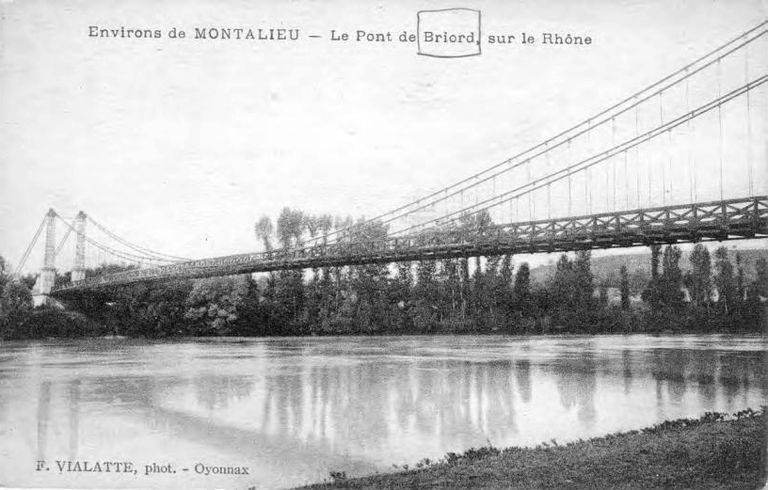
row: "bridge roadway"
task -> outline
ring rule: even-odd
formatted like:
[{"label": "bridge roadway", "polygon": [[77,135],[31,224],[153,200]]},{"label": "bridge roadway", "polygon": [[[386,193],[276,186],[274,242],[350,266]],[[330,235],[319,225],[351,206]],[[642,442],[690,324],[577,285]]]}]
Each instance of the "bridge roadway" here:
[{"label": "bridge roadway", "polygon": [[573,217],[493,225],[474,233],[459,229],[423,232],[417,235],[392,237],[366,241],[338,242],[294,249],[210,258],[98,276],[59,286],[52,290],[51,296],[63,297],[83,291],[103,289],[135,283],[232,275],[259,272],[423,260],[510,254],[563,252],[576,250],[618,248],[644,245],[768,237],[768,195],[745,198],[615,212]]}]

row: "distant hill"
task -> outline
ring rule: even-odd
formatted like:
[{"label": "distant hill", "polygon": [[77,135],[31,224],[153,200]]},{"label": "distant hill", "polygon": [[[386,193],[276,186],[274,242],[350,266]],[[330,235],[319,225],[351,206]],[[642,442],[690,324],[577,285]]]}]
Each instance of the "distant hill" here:
[{"label": "distant hill", "polygon": [[[595,285],[606,280],[610,286],[618,287],[619,279],[619,271],[622,265],[626,265],[630,276],[631,289],[636,293],[640,292],[646,285],[650,277],[651,266],[650,262],[651,256],[649,248],[642,251],[632,252],[626,254],[605,256],[592,256],[591,267],[592,272],[595,277]],[[729,249],[730,260],[735,269],[737,251],[741,255],[744,272],[748,283],[755,279],[755,263],[761,257],[768,259],[768,248],[751,248],[737,250]],[[542,284],[550,279],[554,274],[556,265],[552,263],[531,268],[531,278],[534,283]],[[685,250],[680,265],[683,271],[690,270],[689,251]],[[709,246],[712,257],[714,274],[714,251],[716,247]]]}]

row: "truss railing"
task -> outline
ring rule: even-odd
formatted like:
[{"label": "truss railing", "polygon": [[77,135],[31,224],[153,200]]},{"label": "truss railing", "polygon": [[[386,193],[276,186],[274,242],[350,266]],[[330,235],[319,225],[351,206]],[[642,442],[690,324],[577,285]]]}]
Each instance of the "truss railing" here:
[{"label": "truss railing", "polygon": [[564,218],[491,225],[478,229],[461,228],[428,230],[417,235],[351,241],[344,243],[320,244],[309,247],[250,254],[243,254],[189,261],[147,269],[139,269],[94,277],[54,288],[52,294],[65,295],[72,292],[111,287],[141,282],[199,278],[261,272],[422,260],[510,254],[556,252],[638,246],[643,245],[768,237],[768,195],[746,198],[614,212]]}]

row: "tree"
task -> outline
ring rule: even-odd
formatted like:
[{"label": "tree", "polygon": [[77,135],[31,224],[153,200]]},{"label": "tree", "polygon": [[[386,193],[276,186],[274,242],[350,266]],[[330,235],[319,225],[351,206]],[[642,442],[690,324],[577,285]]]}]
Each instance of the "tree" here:
[{"label": "tree", "polygon": [[662,295],[661,291],[659,268],[661,252],[661,246],[657,244],[653,244],[650,246],[651,252],[651,278],[646,288],[642,293],[642,299],[653,307],[657,307],[662,302]]},{"label": "tree", "polygon": [[[362,329],[367,333],[372,333],[380,330],[384,327],[387,320],[388,310],[386,303],[386,292],[388,288],[388,269],[386,264],[368,264],[351,267],[352,276],[351,287],[355,291],[354,318],[356,327]],[[354,229],[352,238],[354,242],[369,249],[385,239],[387,234],[387,227],[379,222],[366,222],[361,220]]]},{"label": "tree", "polygon": [[[278,273],[275,283],[275,298],[277,302],[277,320],[282,324],[295,324],[299,321],[304,308],[305,298],[303,275],[303,270],[283,270]],[[276,233],[280,245],[283,250],[301,246],[303,232],[305,224],[305,216],[302,211],[284,207],[278,217]]]},{"label": "tree", "polygon": [[4,257],[0,254],[0,293],[4,290],[5,285],[10,278],[7,271],[7,263]]},{"label": "tree", "polygon": [[133,336],[158,337],[195,334],[188,329],[189,322],[184,319],[187,309],[186,302],[192,288],[192,281],[174,281],[165,283],[147,284],[138,283],[114,290],[109,299],[96,297],[89,301],[91,306],[101,311],[100,315],[89,314],[88,316],[99,318],[112,325],[116,334]]},{"label": "tree", "polygon": [[752,284],[747,288],[747,293],[745,302],[743,306],[745,319],[748,326],[756,329],[760,328],[763,317],[768,313],[767,309],[763,306],[761,297],[768,296],[768,260],[764,257],[760,257],[757,261],[755,266],[756,272],[756,277]]},{"label": "tree", "polygon": [[304,223],[307,230],[309,234],[311,239],[314,239],[317,235],[318,231],[320,230],[320,219],[321,218],[307,214],[304,217]]},{"label": "tree", "polygon": [[686,276],[686,281],[693,304],[698,305],[709,304],[711,293],[711,261],[708,249],[703,244],[696,244],[689,257],[692,268],[691,272]]},{"label": "tree", "polygon": [[756,267],[756,276],[755,283],[756,293],[764,297],[768,297],[768,261],[765,257],[761,257],[757,260]]},{"label": "tree", "polygon": [[512,263],[512,256],[508,254],[503,256],[501,263],[500,270],[500,278],[504,287],[511,289],[512,285],[513,268]]},{"label": "tree", "polygon": [[416,283],[413,290],[415,301],[415,316],[414,320],[417,328],[423,332],[431,330],[437,320],[436,316],[437,288],[435,280],[436,272],[436,262],[433,258],[417,261],[416,272]]},{"label": "tree", "polygon": [[[319,266],[313,265],[311,272],[311,282],[307,284],[306,299],[306,316],[310,331],[314,332],[315,328],[319,325],[319,316],[323,297],[320,288],[320,284],[321,272]],[[305,217],[305,226],[313,243],[317,244],[316,238],[317,234],[321,232],[322,228],[323,220],[321,216],[314,216],[307,214]]]},{"label": "tree", "polygon": [[302,237],[305,225],[305,216],[303,212],[299,210],[295,210],[288,207],[282,209],[277,221],[277,227],[276,231],[278,240],[283,249],[288,249],[294,246],[299,246],[302,241]]},{"label": "tree", "polygon": [[462,214],[459,219],[459,227],[460,233],[464,235],[475,236],[487,234],[494,227],[492,218],[488,210],[483,209],[477,212],[471,213],[467,212]]},{"label": "tree", "polygon": [[10,280],[6,281],[0,296],[0,338],[13,338],[22,336],[20,330],[23,323],[28,319],[33,307],[32,295],[30,289],[20,281]]},{"label": "tree", "polygon": [[466,321],[469,311],[472,307],[471,298],[471,283],[469,271],[469,260],[466,258],[460,258],[458,262],[458,272],[460,284],[460,290],[462,320]]},{"label": "tree", "polygon": [[412,271],[412,262],[401,262],[396,265],[397,271],[396,279],[391,282],[392,294],[391,293],[392,301],[397,312],[395,316],[396,320],[396,328],[400,331],[407,331],[411,326],[410,309],[412,297],[413,278]]},{"label": "tree", "polygon": [[733,267],[729,259],[728,249],[725,247],[719,247],[715,252],[715,266],[716,272],[715,279],[715,283],[718,293],[718,304],[726,314],[734,310],[736,294],[736,286],[733,275]]},{"label": "tree", "polygon": [[573,264],[566,254],[561,254],[560,258],[557,263],[555,273],[550,287],[552,300],[558,305],[569,309],[573,306],[574,298],[574,288],[575,282],[574,277]]},{"label": "tree", "polygon": [[504,293],[504,287],[499,272],[501,257],[497,255],[487,257],[486,263],[486,272],[482,280],[485,293],[484,298],[479,298],[485,303],[484,308],[484,323],[486,328],[498,328],[500,322],[504,321],[501,316]]},{"label": "tree", "polygon": [[570,310],[585,310],[590,308],[593,302],[592,298],[594,290],[590,263],[591,251],[578,251],[575,258],[572,262],[566,254],[562,254],[556,265],[556,271],[550,286],[552,293],[551,298],[561,309]]},{"label": "tree", "polygon": [[524,315],[529,315],[532,313],[531,308],[530,274],[530,269],[527,262],[523,262],[518,269],[515,279],[513,289],[513,294],[515,302],[515,308]]},{"label": "tree", "polygon": [[488,310],[488,302],[489,296],[486,288],[486,284],[482,267],[482,258],[478,256],[475,259],[475,266],[469,283],[470,287],[470,300],[471,304],[470,315],[472,319],[472,328],[485,327],[483,316],[484,312]]},{"label": "tree", "polygon": [[442,262],[442,268],[444,275],[444,295],[445,308],[450,311],[450,315],[453,320],[457,317],[457,311],[460,306],[461,285],[459,275],[459,268],[457,259],[447,259]]},{"label": "tree", "polygon": [[265,252],[270,252],[272,249],[272,236],[274,232],[274,228],[271,219],[267,216],[263,216],[255,225],[254,230],[257,237],[262,241]]},{"label": "tree", "polygon": [[184,318],[192,323],[193,332],[197,335],[228,335],[232,333],[239,318],[239,309],[243,307],[248,293],[249,283],[246,276],[238,276],[236,277],[218,277],[196,280],[186,302],[187,310]]},{"label": "tree", "polygon": [[684,304],[684,295],[682,291],[683,278],[679,263],[682,253],[678,246],[669,245],[664,249],[662,263],[663,274],[657,279],[658,287],[659,300],[662,304],[676,308],[681,308]]},{"label": "tree", "polygon": [[573,264],[573,269],[575,274],[574,295],[574,300],[577,307],[584,308],[589,308],[592,302],[593,294],[593,276],[591,272],[591,250],[584,250],[576,252],[576,258]]},{"label": "tree", "polygon": [[327,236],[332,228],[333,226],[333,219],[331,215],[325,214],[318,217],[317,219],[319,230],[322,235],[323,239],[323,244],[327,244]]},{"label": "tree", "polygon": [[[321,278],[317,286],[316,297],[315,299],[318,303],[318,310],[316,318],[310,315],[310,329],[315,329],[325,324],[327,325],[331,316],[331,310],[335,303],[335,297],[334,286],[331,279],[332,269],[326,266],[321,269]],[[328,246],[328,236],[333,227],[333,216],[325,214],[318,218],[319,231],[322,235],[321,246]],[[317,321],[319,325],[313,323]]]},{"label": "tree", "polygon": [[604,307],[608,305],[608,283],[605,281],[601,281],[599,285],[599,301],[601,306]]},{"label": "tree", "polygon": [[630,289],[628,271],[626,265],[622,265],[620,269],[620,282],[621,304],[622,309],[628,310],[630,306]]},{"label": "tree", "polygon": [[254,336],[261,336],[269,334],[264,310],[261,305],[261,298],[257,281],[253,279],[252,275],[247,275],[243,277],[246,284],[244,293],[241,297],[237,309],[238,320],[232,331],[235,335]]},{"label": "tree", "polygon": [[503,256],[500,268],[500,274],[499,278],[500,282],[497,293],[498,295],[497,302],[503,309],[506,314],[512,311],[514,299],[513,296],[513,268],[511,255],[508,254]]},{"label": "tree", "polygon": [[659,275],[659,261],[661,254],[661,245],[657,244],[650,245],[651,255],[651,268],[652,280],[658,279]]},{"label": "tree", "polygon": [[737,271],[736,284],[736,290],[735,305],[738,309],[742,306],[745,298],[746,288],[744,273],[744,269],[742,261],[742,257],[740,252],[736,252],[736,267]]}]

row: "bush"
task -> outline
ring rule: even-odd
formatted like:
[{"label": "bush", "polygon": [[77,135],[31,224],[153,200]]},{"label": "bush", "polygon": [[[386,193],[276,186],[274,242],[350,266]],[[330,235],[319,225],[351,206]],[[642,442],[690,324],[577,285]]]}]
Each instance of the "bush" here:
[{"label": "bush", "polygon": [[61,310],[53,308],[41,308],[34,311],[28,319],[22,324],[19,332],[21,338],[32,338],[37,339],[51,337],[75,338],[106,335],[110,333],[107,328],[92,321],[81,314]]}]

